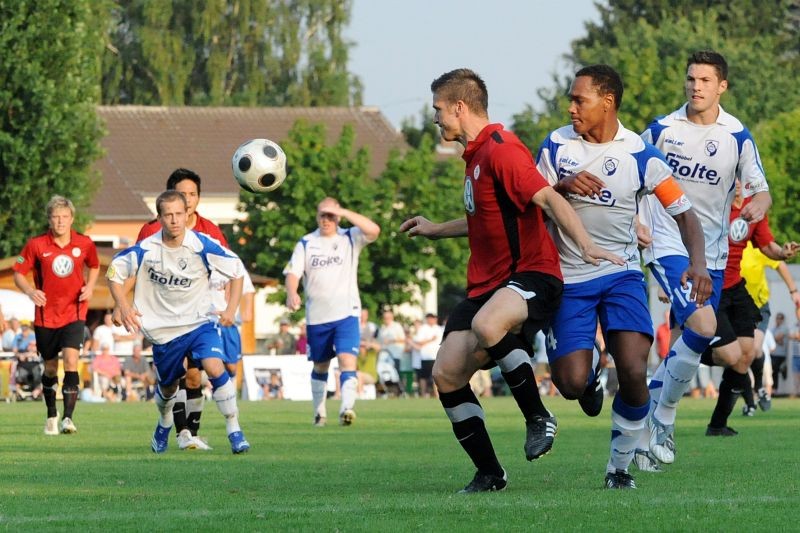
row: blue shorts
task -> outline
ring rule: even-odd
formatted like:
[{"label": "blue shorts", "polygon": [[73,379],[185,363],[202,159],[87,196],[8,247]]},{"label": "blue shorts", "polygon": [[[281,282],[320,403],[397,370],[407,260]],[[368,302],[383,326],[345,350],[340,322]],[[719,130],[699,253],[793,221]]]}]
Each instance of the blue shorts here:
[{"label": "blue shorts", "polygon": [[[661,287],[670,298],[672,315],[677,324],[682,327],[686,321],[697,309],[695,302],[688,299],[691,289],[691,280],[685,290],[681,285],[681,277],[688,268],[689,264],[689,257],[678,255],[660,257],[648,265],[654,277]],[[715,313],[718,311],[722,290],[724,270],[708,270],[712,281],[712,293],[707,304],[712,306]]]},{"label": "blue shorts", "polygon": [[241,337],[237,325],[225,326],[227,327],[220,326],[219,329],[223,345],[224,357],[222,357],[223,362],[227,364],[236,364],[241,358]]},{"label": "blue shorts", "polygon": [[187,356],[199,362],[207,358],[215,358],[224,359],[224,353],[221,336],[215,324],[209,322],[202,325],[197,328],[166,343],[153,345],[153,359],[159,383],[167,385],[172,384],[185,375],[184,360]]},{"label": "blue shorts", "polygon": [[627,271],[600,277],[589,281],[564,285],[564,290],[560,307],[547,334],[547,347],[548,359],[552,363],[559,358],[578,350],[594,350],[598,318],[604,336],[610,331],[633,331],[642,333],[652,338],[654,330],[647,302],[646,285],[642,272],[637,271]]},{"label": "blue shorts", "polygon": [[321,324],[307,326],[308,348],[308,360],[315,362],[325,362],[330,360],[338,354],[351,354],[358,357],[360,345],[360,326],[358,317],[348,317],[337,321]]}]

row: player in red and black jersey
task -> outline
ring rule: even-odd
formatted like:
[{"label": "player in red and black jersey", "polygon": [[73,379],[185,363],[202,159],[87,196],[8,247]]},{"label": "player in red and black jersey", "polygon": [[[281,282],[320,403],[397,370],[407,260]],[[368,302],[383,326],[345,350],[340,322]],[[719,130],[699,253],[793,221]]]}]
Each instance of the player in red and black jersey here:
[{"label": "player in red and black jersey", "polygon": [[[84,326],[89,303],[99,274],[99,264],[96,247],[89,237],[72,230],[75,209],[71,201],[61,196],[53,196],[46,208],[49,225],[49,232],[29,239],[13,267],[15,285],[35,303],[34,327],[38,350],[45,363],[42,381],[47,413],[45,434],[73,433],[77,431],[72,419],[79,390],[78,360],[84,337]],[[63,352],[64,368],[63,394],[64,412],[59,429],[56,402],[56,390],[59,352]],[[34,286],[29,283],[25,276],[33,270]]]},{"label": "player in red and black jersey", "polygon": [[550,187],[535,167],[530,153],[517,137],[498,124],[491,124],[488,117],[488,94],[483,80],[471,70],[459,69],[444,74],[432,83],[434,119],[446,141],[459,141],[465,148],[466,175],[464,182],[465,217],[436,224],[419,215],[407,220],[400,227],[401,231],[434,239],[467,236],[471,252],[467,272],[467,298],[459,304],[448,318],[444,340],[437,355],[433,371],[442,404],[452,424],[455,435],[478,469],[474,479],[462,492],[501,491],[506,485],[506,473],[497,459],[483,421],[484,413],[469,385],[469,378],[481,368],[495,364],[499,366],[526,420],[527,432],[525,451],[528,460],[533,460],[550,451],[557,428],[556,418],[542,404],[530,361],[534,334],[546,325],[559,305],[563,285],[557,250],[545,226],[545,214],[578,242],[584,260],[596,264],[605,259],[621,264],[621,259],[597,247],[591,240],[568,202]]}]

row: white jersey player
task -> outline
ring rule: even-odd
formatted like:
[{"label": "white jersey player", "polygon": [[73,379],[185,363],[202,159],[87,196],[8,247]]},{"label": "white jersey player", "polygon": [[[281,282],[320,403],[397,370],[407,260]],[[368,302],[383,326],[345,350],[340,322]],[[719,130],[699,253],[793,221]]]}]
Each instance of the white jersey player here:
[{"label": "white jersey player", "polygon": [[[250,447],[239,427],[235,385],[226,371],[222,359],[224,354],[216,323],[209,281],[210,273],[216,271],[231,280],[231,294],[226,309],[219,314],[218,323],[223,326],[232,325],[241,295],[244,267],[237,256],[208,237],[186,229],[187,206],[185,197],[178,191],[166,191],[157,197],[156,206],[162,230],[116,255],[107,273],[110,290],[123,324],[131,331],[141,330],[153,344],[153,357],[158,379],[156,402],[160,416],[152,441],[152,450],[157,453],[165,453],[173,421],[172,410],[179,379],[185,372],[183,362],[187,354],[202,364],[214,389],[213,397],[226,420],[227,431],[233,453],[246,452]],[[128,303],[123,285],[128,278],[135,278],[134,306]]]},{"label": "white jersey player", "polygon": [[[340,425],[350,425],[355,417],[354,408],[357,381],[356,364],[360,346],[360,324],[361,305],[357,282],[358,258],[363,247],[377,239],[381,228],[365,216],[341,207],[334,198],[326,198],[318,204],[317,217],[318,229],[304,236],[296,245],[291,258],[284,271],[286,277],[287,307],[292,310],[300,309],[299,283],[302,278],[306,302],[306,313],[308,344],[308,358],[315,364],[310,378],[315,413],[314,426],[324,426],[327,418],[325,400],[329,363],[334,356],[338,357],[342,403],[339,416]],[[342,216],[353,225],[347,229],[340,228],[338,224]]]},{"label": "white jersey player", "polygon": [[712,340],[717,324],[714,314],[719,305],[722,292],[723,276],[728,257],[728,237],[729,217],[737,179],[741,182],[743,196],[754,198],[741,212],[741,217],[752,223],[762,219],[771,202],[765,177],[754,140],[739,120],[724,111],[719,104],[720,98],[727,88],[727,64],[720,54],[708,51],[694,53],[688,60],[685,87],[687,103],[669,115],[654,120],[641,136],[651,142],[664,153],[673,173],[696,210],[703,226],[706,258],[713,284],[710,306],[699,307],[689,295],[690,286],[681,282],[680,273],[689,262],[685,249],[675,237],[674,223],[661,207],[648,199],[642,205],[641,221],[652,231],[652,241],[642,254],[654,276],[670,299],[673,318],[682,331],[666,358],[658,367],[650,383],[652,403],[648,435],[642,435],[636,454],[636,463],[642,470],[655,471],[660,469],[648,451],[663,463],[674,462],[674,427],[677,405],[697,371],[701,356]]}]

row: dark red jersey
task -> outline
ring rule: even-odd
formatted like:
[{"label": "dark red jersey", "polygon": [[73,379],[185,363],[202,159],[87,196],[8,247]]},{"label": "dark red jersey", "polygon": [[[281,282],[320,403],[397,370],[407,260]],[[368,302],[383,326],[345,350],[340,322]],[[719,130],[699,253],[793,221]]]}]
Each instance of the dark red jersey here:
[{"label": "dark red jersey", "polygon": [[545,225],[544,212],[531,202],[533,196],[548,184],[536,168],[530,152],[513,133],[503,130],[502,124],[490,124],[483,129],[475,140],[469,142],[463,155],[466,165],[464,185],[464,201],[468,224],[468,238],[471,253],[467,273],[467,292],[469,297],[476,297],[500,285],[513,273],[535,271],[549,274],[562,279],[557,249]]},{"label": "dark red jersey", "polygon": [[56,244],[50,231],[44,234],[31,238],[26,244],[13,267],[13,271],[26,276],[32,269],[35,287],[45,293],[47,305],[35,308],[35,325],[50,328],[59,328],[79,320],[85,320],[89,304],[88,300],[79,301],[80,291],[85,284],[84,267],[91,269],[100,268],[96,247],[90,238],[73,230],[70,236],[70,242],[63,247]]},{"label": "dark red jersey", "polygon": [[[729,249],[729,253],[724,273],[723,284],[723,290],[734,286],[742,280],[740,266],[743,252],[748,242],[752,242],[753,246],[757,249],[768,245],[775,240],[769,226],[768,216],[766,216],[756,224],[749,224],[749,230],[746,238],[738,242],[728,239]],[[742,208],[749,203],[752,197],[745,199],[742,205],[737,208],[734,204],[731,208],[730,219],[732,223],[738,217]]]},{"label": "dark red jersey", "polygon": [[[195,212],[196,218],[196,222],[194,228],[187,228],[204,234],[216,240],[228,249],[228,244],[224,235],[218,226],[209,220],[201,216]],[[137,238],[137,243],[161,230],[160,222],[156,219],[147,223],[141,228]]]}]

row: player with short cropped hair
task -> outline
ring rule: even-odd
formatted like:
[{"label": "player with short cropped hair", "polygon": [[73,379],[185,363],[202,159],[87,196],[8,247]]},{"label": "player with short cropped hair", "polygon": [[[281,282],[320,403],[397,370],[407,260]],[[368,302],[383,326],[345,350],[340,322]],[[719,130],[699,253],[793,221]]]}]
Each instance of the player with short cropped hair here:
[{"label": "player with short cropped hair", "polygon": [[[709,303],[715,312],[719,304],[728,253],[729,214],[733,200],[736,178],[744,183],[743,196],[753,198],[739,215],[753,224],[762,219],[771,203],[766,180],[752,135],[740,121],[722,109],[720,99],[728,87],[727,74],[728,66],[723,56],[713,51],[699,51],[688,57],[684,89],[688,101],[677,110],[652,122],[641,136],[664,153],[674,175],[696,210],[704,231],[706,261],[714,283]],[[676,275],[688,261],[685,250],[675,236],[675,225],[660,207],[650,199],[642,208],[642,223],[652,230],[652,241],[643,254],[656,279],[671,299],[676,323],[683,331],[665,360],[657,368],[649,384],[652,402],[648,436],[642,435],[638,448],[651,451],[660,461],[673,462],[675,457],[674,424],[678,402],[685,392],[700,363],[700,357],[713,336],[717,321],[710,320],[710,310],[700,308],[686,296],[686,289],[677,280]],[[646,472],[656,469],[653,462],[637,455],[637,462]],[[743,377],[729,370],[724,388],[729,389],[731,379],[740,384]]]},{"label": "player with short cropped hair", "polygon": [[[175,402],[179,379],[185,374],[184,359],[188,356],[199,363],[208,375],[213,388],[213,397],[225,419],[228,436],[233,454],[245,453],[250,447],[239,426],[235,385],[225,368],[223,348],[218,326],[230,326],[234,321],[242,290],[244,267],[236,255],[203,234],[186,230],[187,200],[179,191],[166,191],[157,197],[156,206],[162,230],[116,255],[107,273],[110,291],[115,302],[117,315],[129,331],[141,331],[153,345],[153,357],[158,379],[156,402],[160,416],[152,440],[152,450],[157,453],[166,452],[168,437],[174,421],[172,408]],[[209,280],[213,271],[230,280],[230,295],[225,310],[215,313]],[[135,292],[133,306],[127,301],[124,283],[131,278],[135,278]]]},{"label": "player with short cropped hair", "polygon": [[[64,433],[75,433],[77,429],[72,419],[79,390],[78,360],[83,343],[85,319],[99,272],[99,262],[95,245],[90,238],[73,230],[75,207],[69,199],[56,195],[51,198],[46,207],[49,229],[46,233],[29,239],[13,267],[15,285],[35,303],[34,329],[39,353],[44,360],[43,393],[47,410],[47,417],[44,433],[49,436]],[[64,412],[59,428],[56,404],[56,394],[59,351],[63,354],[64,376],[62,391]],[[34,287],[27,281],[26,276],[30,271],[34,271]]]},{"label": "player with short cropped hair", "polygon": [[[305,236],[296,244],[289,262],[284,270],[287,297],[286,306],[293,311],[299,310],[302,302],[298,289],[302,278],[306,302],[306,315],[308,342],[308,359],[314,363],[311,375],[311,385],[314,414],[314,427],[326,426],[327,414],[325,401],[330,360],[337,356],[340,373],[341,405],[339,415],[339,425],[350,426],[356,417],[354,408],[357,391],[357,359],[360,347],[360,326],[361,304],[357,281],[358,257],[364,247],[378,238],[381,228],[366,216],[342,207],[336,199],[327,197],[318,204],[316,217],[318,228]],[[342,217],[353,225],[349,228],[340,228],[339,223]]]},{"label": "player with short cropped hair", "polygon": [[537,331],[545,327],[559,305],[562,289],[562,278],[557,251],[545,224],[545,215],[553,220],[578,243],[578,258],[595,266],[603,259],[622,263],[620,258],[596,246],[589,237],[569,204],[550,187],[534,166],[530,152],[514,134],[489,121],[487,87],[479,75],[468,69],[457,69],[444,74],[431,83],[435,122],[445,140],[458,142],[465,147],[464,217],[436,224],[422,216],[413,217],[401,223],[400,231],[433,239],[468,236],[470,256],[467,268],[467,296],[449,315],[432,373],[441,402],[457,439],[477,469],[473,479],[461,492],[468,493],[504,490],[507,484],[507,473],[498,460],[484,422],[484,411],[469,385],[470,378],[481,368],[498,365],[524,417],[526,426],[525,455],[528,460],[535,460],[551,450],[557,430],[557,418],[542,404],[531,363],[533,339]]},{"label": "player with short cropped hair", "polygon": [[555,235],[565,279],[562,303],[547,334],[547,348],[553,382],[565,398],[578,399],[586,415],[595,416],[601,412],[603,393],[599,378],[599,354],[593,350],[598,319],[608,350],[614,360],[620,387],[612,406],[611,454],[606,469],[605,488],[635,488],[635,483],[628,471],[640,430],[645,427],[649,404],[646,376],[647,359],[653,338],[653,326],[647,303],[646,286],[640,264],[635,221],[639,202],[644,195],[652,196],[676,223],[676,235],[690,252],[691,262],[678,278],[684,286],[692,280],[687,296],[701,304],[711,292],[711,281],[705,266],[702,228],[691,204],[678,186],[664,157],[657,149],[623,126],[616,117],[623,94],[622,80],[614,69],[606,65],[592,65],[577,71],[569,92],[571,125],[554,130],[543,143],[537,157],[538,168],[556,190],[564,195],[573,207],[592,238],[600,245],[625,258],[624,265],[605,264],[598,268],[584,264],[571,238],[559,230]]},{"label": "player with short cropped hair", "polygon": [[[202,378],[201,369],[189,357],[186,376],[180,380],[178,395],[173,409],[178,445],[180,449],[192,449],[209,450],[207,443],[198,437],[199,427],[205,399],[202,393]],[[208,236],[217,241],[225,247],[229,247],[227,240],[221,230],[216,224],[200,215],[197,211],[201,193],[201,177],[193,171],[185,168],[178,168],[171,173],[166,182],[165,190],[175,190],[183,194],[187,202],[187,230],[193,230]],[[161,230],[161,226],[158,217],[143,226],[137,237],[137,243]],[[227,333],[233,335],[232,330]]]}]

